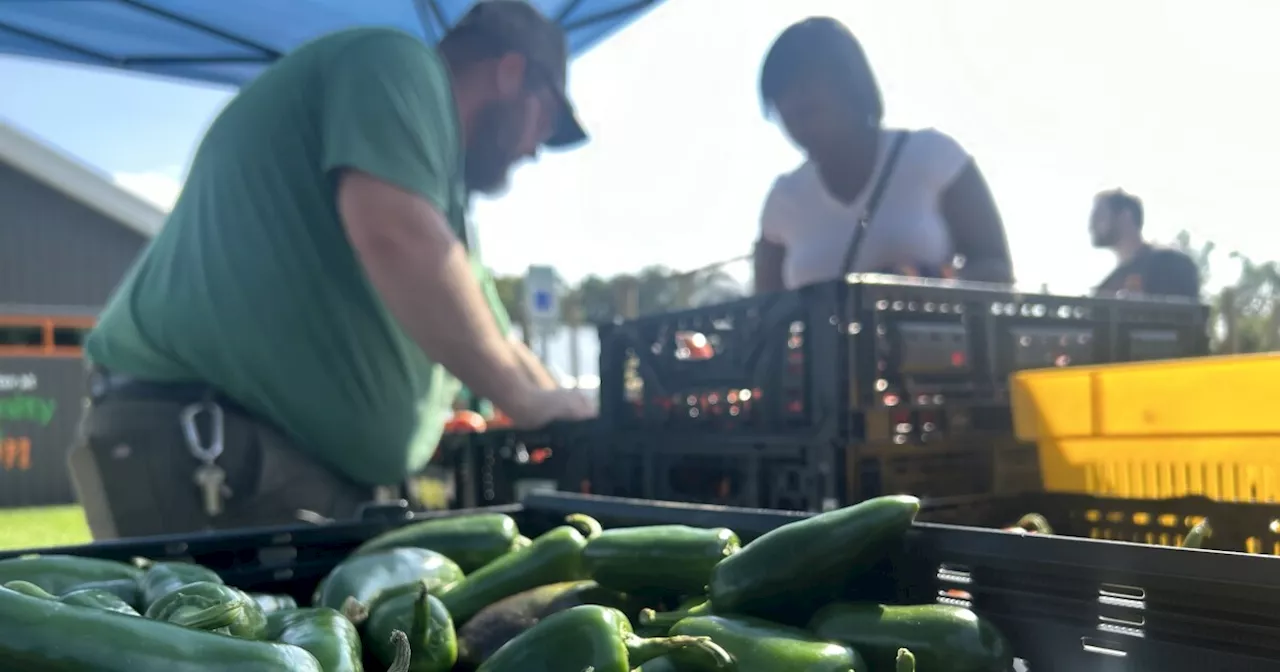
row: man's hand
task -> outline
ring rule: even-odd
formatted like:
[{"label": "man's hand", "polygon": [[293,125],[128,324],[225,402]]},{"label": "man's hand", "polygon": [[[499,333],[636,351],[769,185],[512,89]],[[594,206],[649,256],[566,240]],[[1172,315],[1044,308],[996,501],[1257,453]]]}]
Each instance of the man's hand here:
[{"label": "man's hand", "polygon": [[569,389],[553,389],[551,390],[539,390],[527,396],[512,410],[503,409],[515,426],[522,429],[535,429],[543,427],[554,421],[563,420],[571,421],[588,419],[596,417],[598,413],[597,405],[594,400],[577,390]]}]

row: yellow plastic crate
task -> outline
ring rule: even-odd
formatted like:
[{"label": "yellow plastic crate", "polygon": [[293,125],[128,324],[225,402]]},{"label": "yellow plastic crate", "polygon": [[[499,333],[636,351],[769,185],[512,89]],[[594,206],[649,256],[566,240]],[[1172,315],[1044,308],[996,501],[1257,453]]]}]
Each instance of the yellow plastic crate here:
[{"label": "yellow plastic crate", "polygon": [[1047,491],[1094,494],[1098,496],[1151,499],[1201,495],[1220,501],[1253,502],[1280,502],[1280,354],[1204,358],[1019,372],[1012,377],[1012,403],[1017,437],[1038,444],[1043,483]]}]

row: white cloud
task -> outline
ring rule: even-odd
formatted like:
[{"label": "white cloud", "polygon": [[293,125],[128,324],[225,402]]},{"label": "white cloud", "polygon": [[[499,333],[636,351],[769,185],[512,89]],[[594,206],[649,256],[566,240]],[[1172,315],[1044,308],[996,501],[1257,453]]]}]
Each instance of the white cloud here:
[{"label": "white cloud", "polygon": [[147,200],[166,211],[171,209],[181,190],[182,182],[174,175],[164,172],[145,172],[143,173],[118,173],[112,176],[117,185]]}]

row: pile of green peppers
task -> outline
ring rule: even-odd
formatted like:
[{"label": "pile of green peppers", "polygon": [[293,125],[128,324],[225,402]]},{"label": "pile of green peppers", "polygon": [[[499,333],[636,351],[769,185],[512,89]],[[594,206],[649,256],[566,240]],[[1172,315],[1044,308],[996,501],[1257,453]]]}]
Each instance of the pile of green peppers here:
[{"label": "pile of green peppers", "polygon": [[525,538],[510,515],[491,513],[430,520],[397,528],[360,546],[305,595],[255,594],[227,584],[217,573],[195,564],[138,560],[130,563],[56,555],[29,556],[0,562],[0,658],[6,669],[42,672],[97,670],[108,672],[316,671],[482,672],[908,672],[980,672],[1007,672],[1014,662],[1007,640],[987,621],[965,608],[940,604],[888,605],[850,600],[848,588],[900,544],[920,508],[914,497],[896,496],[875,499],[783,526],[744,545],[731,529],[666,525],[608,529],[587,516],[575,515],[533,539]]}]

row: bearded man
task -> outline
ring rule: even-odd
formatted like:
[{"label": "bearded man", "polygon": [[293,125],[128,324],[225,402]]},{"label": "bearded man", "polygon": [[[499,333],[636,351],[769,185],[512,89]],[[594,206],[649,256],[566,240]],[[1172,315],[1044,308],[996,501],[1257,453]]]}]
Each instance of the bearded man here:
[{"label": "bearded man", "polygon": [[1112,250],[1116,256],[1117,266],[1096,289],[1096,295],[1111,296],[1118,294],[1199,298],[1201,289],[1201,280],[1197,266],[1189,256],[1177,250],[1156,246],[1143,238],[1144,208],[1140,198],[1119,189],[1100,193],[1096,196],[1089,223],[1090,238],[1095,248]]},{"label": "bearded man", "polygon": [[410,34],[382,28],[355,28],[319,38],[286,55],[240,91],[209,128],[193,160],[185,187],[164,227],[118,288],[86,343],[91,397],[70,461],[73,480],[96,539],[295,522],[301,511],[333,519],[351,515],[382,486],[397,486],[430,460],[461,384],[494,403],[521,427],[592,416],[594,402],[557,384],[524,346],[505,337],[493,313],[500,305],[479,261],[467,219],[469,195],[501,191],[512,166],[546,147],[568,147],[586,139],[565,93],[567,46],[562,30],[523,1],[480,1],[435,48]]}]

